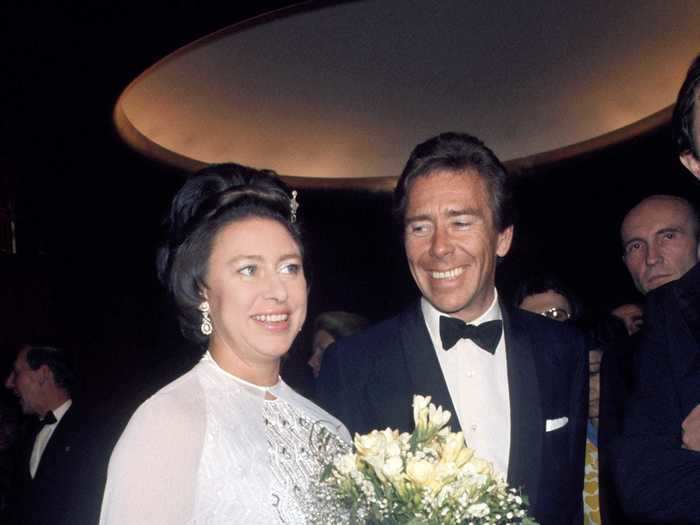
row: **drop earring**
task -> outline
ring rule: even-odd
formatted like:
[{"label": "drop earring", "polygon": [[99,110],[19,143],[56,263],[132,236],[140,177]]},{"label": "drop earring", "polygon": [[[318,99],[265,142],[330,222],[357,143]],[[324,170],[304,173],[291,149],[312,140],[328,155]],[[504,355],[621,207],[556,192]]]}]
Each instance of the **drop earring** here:
[{"label": "drop earring", "polygon": [[203,301],[198,308],[202,314],[202,323],[200,327],[202,334],[208,336],[213,332],[213,328],[209,314],[210,309],[208,301]]}]

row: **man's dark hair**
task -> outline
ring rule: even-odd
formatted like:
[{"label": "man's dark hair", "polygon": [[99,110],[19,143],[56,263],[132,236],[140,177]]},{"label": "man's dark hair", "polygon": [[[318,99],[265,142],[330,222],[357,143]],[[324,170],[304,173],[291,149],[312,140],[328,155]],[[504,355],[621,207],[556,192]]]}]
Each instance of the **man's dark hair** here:
[{"label": "man's dark hair", "polygon": [[39,369],[42,365],[46,365],[52,372],[55,384],[70,394],[73,390],[76,380],[76,376],[72,361],[67,353],[61,348],[50,346],[26,345],[23,347],[27,349],[26,360],[29,367],[33,370]]},{"label": "man's dark hair", "polygon": [[511,198],[506,169],[491,150],[479,139],[466,133],[446,132],[417,145],[412,152],[394,191],[394,216],[401,224],[404,220],[410,188],[417,177],[427,176],[437,171],[461,172],[471,169],[486,181],[495,229],[500,232],[512,224],[511,209]]},{"label": "man's dark hair", "polygon": [[314,332],[321,330],[328,332],[334,339],[338,339],[349,336],[363,329],[369,325],[369,321],[361,315],[343,311],[330,311],[321,313],[317,316],[314,322]]},{"label": "man's dark hair", "polygon": [[695,113],[696,103],[700,95],[700,53],[693,61],[687,73],[685,80],[681,86],[673,112],[672,123],[672,128],[674,143],[678,154],[682,155],[690,153],[697,159],[700,160],[700,152],[697,147],[698,139],[695,135]]}]

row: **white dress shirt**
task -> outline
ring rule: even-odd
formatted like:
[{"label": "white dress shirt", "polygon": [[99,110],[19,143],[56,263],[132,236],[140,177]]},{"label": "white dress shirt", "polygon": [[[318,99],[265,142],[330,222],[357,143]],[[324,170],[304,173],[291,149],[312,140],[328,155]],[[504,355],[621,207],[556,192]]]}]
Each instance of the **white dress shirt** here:
[{"label": "white dress shirt", "polygon": [[[444,350],[440,336],[440,316],[450,316],[439,311],[423,298],[421,302],[422,312],[456,412],[453,416],[457,418],[462,428],[467,446],[474,449],[477,455],[493,463],[495,469],[503,474],[504,479],[507,474],[510,446],[510,407],[505,338],[502,334],[496,349],[493,355],[479,347],[471,339],[462,339],[448,351]],[[494,300],[486,312],[469,324],[477,325],[489,321],[502,319],[497,293],[494,288]]]},{"label": "white dress shirt", "polygon": [[32,479],[34,478],[40,461],[46,447],[54,431],[73,402],[69,399],[56,409],[52,411],[55,418],[56,422],[52,424],[46,424],[36,436],[30,459],[30,472]]}]

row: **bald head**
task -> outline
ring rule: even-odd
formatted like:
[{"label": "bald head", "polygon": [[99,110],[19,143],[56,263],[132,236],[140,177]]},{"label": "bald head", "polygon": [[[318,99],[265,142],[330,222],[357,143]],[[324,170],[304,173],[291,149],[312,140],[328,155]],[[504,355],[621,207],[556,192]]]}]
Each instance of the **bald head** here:
[{"label": "bald head", "polygon": [[694,209],[688,201],[679,197],[664,195],[654,195],[643,200],[627,213],[621,227],[621,237],[624,253],[623,258],[637,289],[644,294],[666,283],[680,278],[698,262],[698,237],[700,222]]},{"label": "bald head", "polygon": [[696,177],[700,179],[700,55],[697,55],[691,65],[677,97],[672,120],[672,129],[675,143],[681,162]]}]

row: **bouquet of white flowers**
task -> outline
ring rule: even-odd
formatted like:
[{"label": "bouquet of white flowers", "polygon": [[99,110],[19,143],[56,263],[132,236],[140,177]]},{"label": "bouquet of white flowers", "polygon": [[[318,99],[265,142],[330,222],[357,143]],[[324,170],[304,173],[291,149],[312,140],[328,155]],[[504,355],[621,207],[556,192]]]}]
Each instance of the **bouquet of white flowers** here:
[{"label": "bouquet of white flowers", "polygon": [[495,473],[491,464],[475,455],[474,451],[466,446],[462,432],[454,433],[448,425],[451,413],[430,403],[431,398],[415,395],[413,402],[415,430],[410,434],[388,429],[363,435],[356,434],[354,439],[355,451],[339,455],[326,467],[322,479],[335,503],[349,514],[347,521],[355,523],[434,525],[536,524],[527,515],[527,499],[515,489],[509,488],[502,476]]}]

